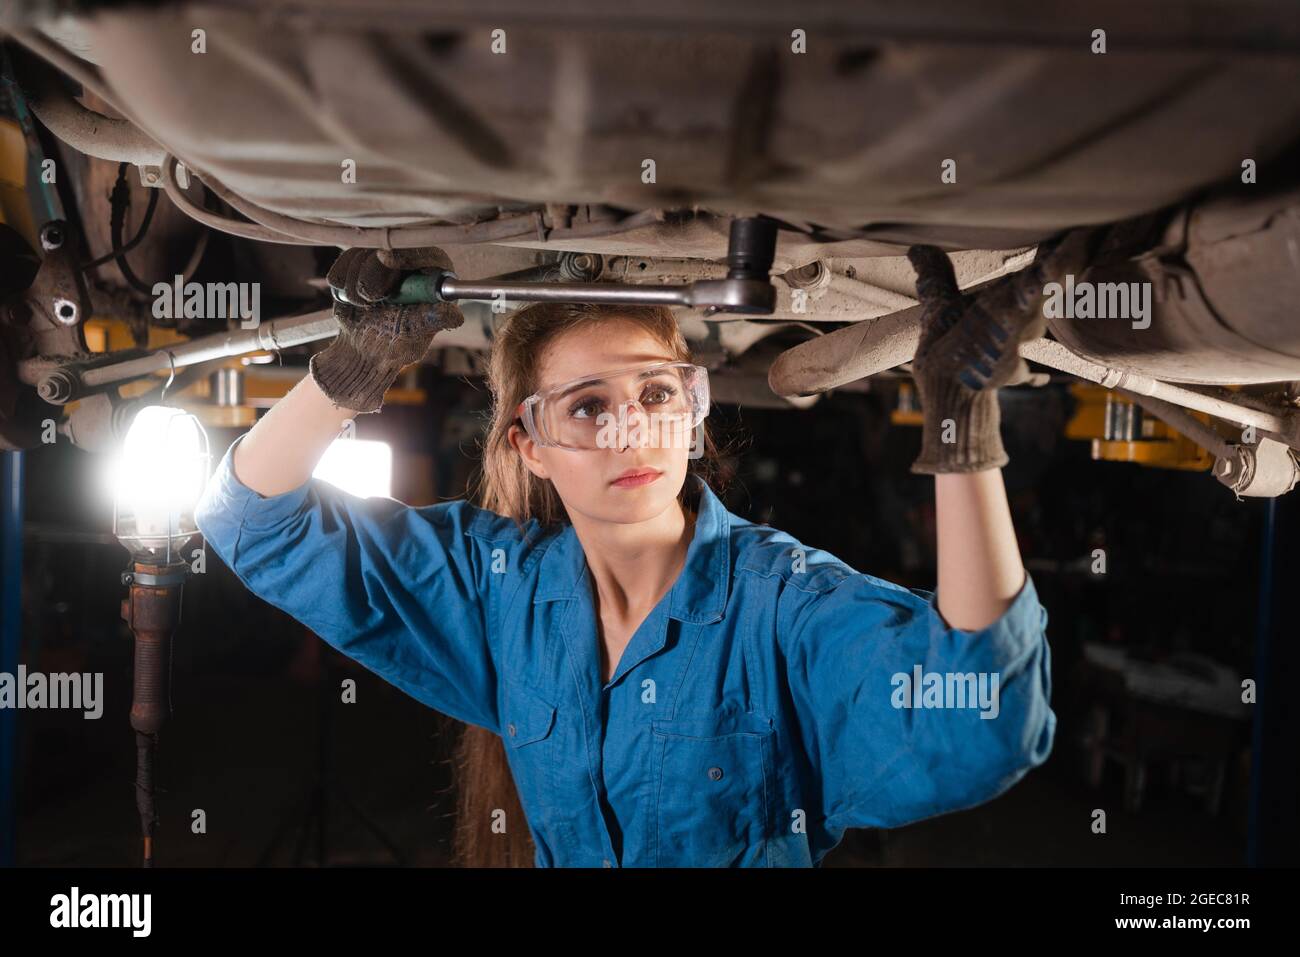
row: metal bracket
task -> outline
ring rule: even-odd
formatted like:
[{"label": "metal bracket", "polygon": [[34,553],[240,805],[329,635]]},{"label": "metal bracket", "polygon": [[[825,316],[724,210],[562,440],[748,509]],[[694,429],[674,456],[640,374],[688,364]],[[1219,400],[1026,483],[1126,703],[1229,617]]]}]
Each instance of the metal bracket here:
[{"label": "metal bracket", "polygon": [[[152,165],[138,164],[137,168],[141,185],[150,188],[163,188],[164,184],[162,169],[160,165]],[[178,162],[176,166],[176,177],[177,185],[183,190],[187,190],[189,186],[189,180],[188,173],[183,163]]]}]

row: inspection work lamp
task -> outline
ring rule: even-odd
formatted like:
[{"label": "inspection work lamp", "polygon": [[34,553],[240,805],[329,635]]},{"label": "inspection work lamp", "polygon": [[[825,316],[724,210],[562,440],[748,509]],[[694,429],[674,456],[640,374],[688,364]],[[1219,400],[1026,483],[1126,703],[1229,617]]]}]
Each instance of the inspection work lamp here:
[{"label": "inspection work lamp", "polygon": [[159,732],[170,707],[171,638],[180,620],[182,588],[189,565],[186,548],[199,533],[193,514],[209,474],[210,456],[206,434],[195,415],[167,406],[146,406],[136,414],[111,469],[114,505],[113,534],[132,556],[121,581],[130,588],[120,612],[134,634],[133,697],[130,720],[137,737],[136,801],[141,820],[143,842],[142,867],[153,867],[153,838],[157,820],[154,798],[154,770]]}]

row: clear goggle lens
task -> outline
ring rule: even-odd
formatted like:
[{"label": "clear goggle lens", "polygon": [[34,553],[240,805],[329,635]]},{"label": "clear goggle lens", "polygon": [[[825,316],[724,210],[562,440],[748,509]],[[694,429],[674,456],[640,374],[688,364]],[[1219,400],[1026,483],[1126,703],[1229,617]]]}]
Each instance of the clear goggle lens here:
[{"label": "clear goggle lens", "polygon": [[704,367],[685,362],[655,364],[590,376],[564,383],[530,397],[522,405],[521,414],[530,436],[540,445],[578,450],[623,449],[631,447],[682,448],[698,451],[698,430],[709,411],[708,373]]}]

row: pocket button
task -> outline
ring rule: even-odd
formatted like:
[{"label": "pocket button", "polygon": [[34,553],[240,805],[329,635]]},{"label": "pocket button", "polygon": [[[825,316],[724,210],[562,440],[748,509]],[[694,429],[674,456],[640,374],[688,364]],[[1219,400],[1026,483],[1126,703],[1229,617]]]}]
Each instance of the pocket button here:
[{"label": "pocket button", "polygon": [[654,858],[658,866],[692,867],[763,866],[767,859],[767,843],[772,833],[768,802],[775,789],[774,769],[775,730],[773,717],[765,714],[731,710],[710,714],[695,714],[651,721],[655,746],[651,773],[659,790],[655,801]]},{"label": "pocket button", "polygon": [[546,738],[550,735],[557,711],[556,706],[530,689],[516,686],[508,689],[504,707],[507,717],[504,729],[512,747],[520,748]]}]

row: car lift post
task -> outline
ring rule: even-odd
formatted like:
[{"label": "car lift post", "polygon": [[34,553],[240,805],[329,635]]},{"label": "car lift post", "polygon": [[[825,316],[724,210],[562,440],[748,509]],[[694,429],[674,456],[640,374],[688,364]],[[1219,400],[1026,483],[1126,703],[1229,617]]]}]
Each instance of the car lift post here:
[{"label": "car lift post", "polygon": [[[17,675],[21,638],[22,612],[23,478],[25,453],[21,451],[0,451],[0,672]],[[16,863],[16,849],[18,710],[14,708],[0,709],[0,867],[13,867]]]}]

